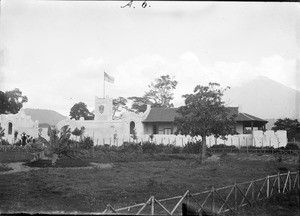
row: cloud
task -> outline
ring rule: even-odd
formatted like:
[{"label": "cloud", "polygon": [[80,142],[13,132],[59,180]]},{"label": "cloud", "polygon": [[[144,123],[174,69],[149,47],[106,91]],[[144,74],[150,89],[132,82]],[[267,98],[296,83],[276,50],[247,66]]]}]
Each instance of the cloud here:
[{"label": "cloud", "polygon": [[77,66],[76,70],[77,69],[76,73],[83,78],[92,79],[96,77],[97,75],[99,76],[100,71],[103,71],[104,69],[105,63],[103,59],[99,58],[87,57],[89,58],[82,59],[78,62]]},{"label": "cloud", "polygon": [[151,83],[157,77],[168,74],[175,77],[178,83],[175,93],[174,104],[178,106],[183,104],[182,96],[183,94],[192,93],[195,86],[198,85],[206,85],[210,82],[217,82],[223,87],[229,86],[231,87],[240,86],[244,83],[258,76],[265,76],[293,88],[300,90],[296,80],[296,60],[287,60],[279,56],[264,57],[256,66],[244,61],[236,62],[226,62],[220,61],[210,65],[203,64],[197,56],[193,52],[187,51],[177,58],[178,60],[172,62],[160,55],[143,55],[132,60],[118,67],[118,70],[116,74],[116,83],[109,86],[109,91],[112,93],[113,97],[124,96],[142,96],[144,92],[148,89],[147,85]]},{"label": "cloud", "polygon": [[[113,98],[120,97],[141,96],[148,90],[148,86],[156,78],[162,75],[167,75],[174,76],[178,83],[175,93],[175,97],[173,102],[176,107],[184,104],[181,95],[191,93],[196,85],[206,85],[210,82],[216,82],[220,83],[222,87],[230,86],[232,87],[241,85],[245,82],[259,76],[265,76],[288,86],[300,90],[299,82],[297,85],[296,60],[287,60],[278,55],[262,58],[258,65],[254,65],[244,61],[236,62],[229,62],[219,61],[212,64],[204,64],[195,53],[188,51],[183,53],[173,62],[161,55],[155,54],[144,54],[130,60],[122,64],[113,66],[107,72],[116,79],[114,84],[105,82],[105,94]],[[35,108],[44,108],[56,110],[66,115],[74,104],[81,101],[87,104],[89,109],[93,109],[95,96],[102,97],[103,93],[103,81],[102,74],[104,69],[108,64],[101,58],[89,57],[79,61],[78,64],[64,70],[57,71],[50,69],[42,75],[31,73],[24,82],[24,77],[12,69],[5,72],[5,85],[8,90],[15,86],[21,89],[24,95],[28,96],[29,100],[25,106]]]},{"label": "cloud", "polygon": [[260,64],[257,69],[257,74],[266,76],[289,87],[296,89],[300,91],[299,80],[299,76],[297,72],[297,61],[295,60],[286,60],[281,57],[282,56],[276,55],[268,58],[263,58]]}]

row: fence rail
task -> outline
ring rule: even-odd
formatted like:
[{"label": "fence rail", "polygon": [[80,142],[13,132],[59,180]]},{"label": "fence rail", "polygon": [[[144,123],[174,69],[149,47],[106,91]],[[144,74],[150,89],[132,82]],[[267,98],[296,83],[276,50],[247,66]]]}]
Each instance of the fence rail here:
[{"label": "fence rail", "polygon": [[146,202],[125,207],[116,209],[109,205],[107,207],[101,214],[119,214],[142,215],[146,214],[151,215],[181,215],[181,210],[180,206],[184,203],[194,206],[197,210],[198,213],[203,212],[214,214],[224,214],[227,212],[235,212],[240,208],[247,205],[251,205],[262,200],[267,199],[275,194],[285,193],[300,189],[299,178],[299,172],[290,172],[286,173],[280,173],[251,181],[240,183],[236,183],[233,185],[217,188],[212,187],[210,190],[198,193],[192,193],[188,190],[181,196],[172,197],[158,200],[152,195]]}]

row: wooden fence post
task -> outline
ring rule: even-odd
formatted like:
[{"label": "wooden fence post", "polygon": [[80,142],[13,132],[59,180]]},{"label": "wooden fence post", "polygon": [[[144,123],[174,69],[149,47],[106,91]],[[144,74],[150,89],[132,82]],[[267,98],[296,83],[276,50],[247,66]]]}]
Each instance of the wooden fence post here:
[{"label": "wooden fence post", "polygon": [[267,198],[269,198],[270,194],[270,179],[268,174],[267,179]]},{"label": "wooden fence post", "polygon": [[278,181],[278,193],[282,192],[281,191],[280,186],[280,173],[278,171],[277,175]]},{"label": "wooden fence post", "polygon": [[255,186],[254,188],[255,184],[254,186],[254,180],[252,180],[252,201],[255,202]]},{"label": "wooden fence post", "polygon": [[215,210],[215,200],[214,187],[212,187],[212,211],[214,214]]},{"label": "wooden fence post", "polygon": [[[297,175],[298,187],[298,191],[300,188],[300,178],[299,180],[300,174],[299,176],[300,171],[298,169]],[[299,162],[300,164],[300,160],[299,158]],[[300,158],[300,155],[299,156]]]},{"label": "wooden fence post", "polygon": [[190,197],[189,193],[188,193],[185,198],[186,198],[186,203],[189,204],[189,197]]},{"label": "wooden fence post", "polygon": [[289,176],[288,174],[289,180],[288,179],[289,183],[289,190],[291,193],[292,187],[292,178],[289,170]]},{"label": "wooden fence post", "polygon": [[154,215],[155,213],[155,200],[153,195],[151,198],[151,215]]},{"label": "wooden fence post", "polygon": [[237,198],[237,185],[235,181],[234,188],[234,208],[236,212],[238,207]]}]

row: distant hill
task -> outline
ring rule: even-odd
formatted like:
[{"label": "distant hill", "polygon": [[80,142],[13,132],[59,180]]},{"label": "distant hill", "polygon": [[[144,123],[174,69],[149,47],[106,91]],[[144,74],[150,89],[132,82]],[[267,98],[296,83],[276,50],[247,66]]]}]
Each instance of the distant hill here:
[{"label": "distant hill", "polygon": [[224,97],[224,101],[230,101],[229,106],[238,106],[240,107],[239,111],[248,113],[257,117],[265,119],[292,118],[300,118],[300,92],[275,81],[265,77],[260,76],[255,79],[250,81],[238,87],[234,87],[225,92]]},{"label": "distant hill", "polygon": [[266,128],[267,130],[271,130],[272,127],[274,127],[274,123],[279,119],[264,119],[268,121],[267,125],[266,123]]},{"label": "distant hill", "polygon": [[31,116],[32,120],[34,121],[38,120],[40,125],[40,126],[55,125],[60,121],[66,118],[66,116],[64,116],[57,112],[52,110],[41,109],[37,109],[25,108],[27,109],[23,109],[26,115]]}]

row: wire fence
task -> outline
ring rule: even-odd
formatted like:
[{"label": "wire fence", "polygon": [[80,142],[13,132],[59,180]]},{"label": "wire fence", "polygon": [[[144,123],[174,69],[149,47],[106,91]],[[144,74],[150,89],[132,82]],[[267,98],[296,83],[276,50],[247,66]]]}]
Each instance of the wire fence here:
[{"label": "wire fence", "polygon": [[281,173],[250,181],[241,183],[236,183],[233,185],[217,188],[212,187],[211,189],[203,192],[195,193],[191,193],[188,189],[183,195],[164,199],[157,199],[152,195],[146,202],[121,208],[116,209],[109,205],[107,207],[101,214],[117,214],[146,215],[182,215],[181,205],[184,203],[188,205],[192,206],[196,209],[196,213],[205,212],[206,214],[219,215],[223,215],[229,212],[235,213],[239,209],[247,205],[251,206],[255,203],[267,199],[276,194],[285,194],[285,193],[300,189],[299,180],[299,171],[295,172],[291,172]]}]

